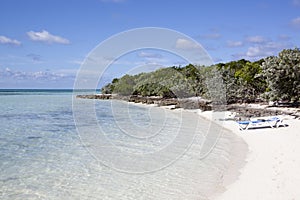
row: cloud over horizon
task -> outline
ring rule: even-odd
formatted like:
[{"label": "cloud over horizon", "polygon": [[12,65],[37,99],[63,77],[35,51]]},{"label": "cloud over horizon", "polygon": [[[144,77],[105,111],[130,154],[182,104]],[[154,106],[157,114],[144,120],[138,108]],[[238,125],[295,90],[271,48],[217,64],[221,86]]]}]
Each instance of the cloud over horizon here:
[{"label": "cloud over horizon", "polygon": [[75,74],[69,73],[64,73],[59,71],[55,72],[45,71],[37,71],[31,72],[19,71],[13,70],[9,68],[6,68],[3,70],[0,69],[0,78],[3,79],[21,80],[38,81],[36,80],[43,81],[59,81],[65,79],[69,79],[73,80],[75,78]]},{"label": "cloud over horizon", "polygon": [[185,39],[181,38],[180,38],[178,39],[177,39],[175,47],[178,49],[187,50],[192,50],[201,48],[197,43],[190,40]]},{"label": "cloud over horizon", "polygon": [[52,44],[50,43],[66,44],[70,44],[70,41],[67,39],[60,36],[50,34],[48,31],[44,30],[40,32],[36,32],[32,31],[27,32],[28,37],[33,41],[35,41],[48,43]]},{"label": "cloud over horizon", "polygon": [[258,44],[250,46],[246,51],[246,52],[233,55],[232,56],[233,58],[238,59],[243,59],[241,58],[252,60],[256,60],[269,56],[275,55],[283,49],[291,47],[290,46],[290,44],[282,42],[278,42],[270,41],[271,42],[266,42],[262,44]]},{"label": "cloud over horizon", "polygon": [[1,36],[0,34],[0,44],[6,44],[17,45],[17,46],[21,45],[21,42],[15,39],[12,39],[5,36]]}]

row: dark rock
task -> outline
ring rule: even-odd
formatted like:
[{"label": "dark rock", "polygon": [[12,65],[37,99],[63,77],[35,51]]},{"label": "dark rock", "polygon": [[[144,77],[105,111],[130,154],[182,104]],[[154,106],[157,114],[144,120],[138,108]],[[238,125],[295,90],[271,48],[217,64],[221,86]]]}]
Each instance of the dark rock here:
[{"label": "dark rock", "polygon": [[94,94],[90,95],[77,95],[76,98],[89,99],[111,99],[112,97],[112,95],[110,94]]}]

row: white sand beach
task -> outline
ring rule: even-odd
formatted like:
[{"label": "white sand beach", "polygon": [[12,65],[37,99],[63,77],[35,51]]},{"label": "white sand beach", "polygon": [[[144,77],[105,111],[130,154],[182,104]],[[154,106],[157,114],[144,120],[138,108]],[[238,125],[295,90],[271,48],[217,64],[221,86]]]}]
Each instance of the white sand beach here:
[{"label": "white sand beach", "polygon": [[213,118],[213,120],[219,123],[223,123],[224,127],[229,129],[244,140],[248,146],[249,151],[246,160],[246,164],[240,170],[240,177],[230,185],[225,185],[226,191],[215,199],[219,200],[291,200],[300,199],[300,192],[299,188],[300,182],[300,119],[295,119],[291,116],[286,116],[283,122],[289,126],[287,127],[251,129],[251,130],[240,131],[235,121],[226,121],[222,122],[212,116],[212,112],[208,111],[209,112],[199,112],[200,116],[210,119]]}]

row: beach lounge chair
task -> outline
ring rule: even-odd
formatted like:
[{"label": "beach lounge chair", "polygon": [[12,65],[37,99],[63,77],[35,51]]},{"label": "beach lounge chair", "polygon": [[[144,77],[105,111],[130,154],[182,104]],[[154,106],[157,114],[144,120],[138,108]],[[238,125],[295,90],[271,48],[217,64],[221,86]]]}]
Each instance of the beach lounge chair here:
[{"label": "beach lounge chair", "polygon": [[277,128],[282,125],[286,126],[283,124],[283,120],[276,116],[275,117],[261,118],[250,119],[249,121],[238,121],[239,129],[242,130],[248,130],[250,128],[265,128],[269,127],[273,128],[275,127]]},{"label": "beach lounge chair", "polygon": [[278,128],[278,127],[282,126],[286,126],[288,125],[283,122],[283,121],[285,117],[283,116],[269,116],[271,117],[266,117],[254,118],[254,119],[252,118],[249,120],[260,121],[258,120],[263,121],[269,123],[270,126]]}]

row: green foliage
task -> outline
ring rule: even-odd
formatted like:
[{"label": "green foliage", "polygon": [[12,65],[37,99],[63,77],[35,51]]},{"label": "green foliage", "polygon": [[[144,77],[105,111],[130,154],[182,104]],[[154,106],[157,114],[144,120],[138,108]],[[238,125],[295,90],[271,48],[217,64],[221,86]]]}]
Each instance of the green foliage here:
[{"label": "green foliage", "polygon": [[259,94],[265,91],[266,87],[266,82],[258,75],[261,73],[262,69],[259,63],[262,61],[255,62],[251,62],[243,59],[238,61],[233,61],[225,64],[221,63],[216,65],[216,68],[220,71],[222,75],[222,79],[225,86],[227,102],[232,103],[240,101],[241,102],[255,102],[259,98]]},{"label": "green foliage", "polygon": [[268,84],[269,91],[266,93],[267,97],[271,100],[300,101],[300,50],[297,48],[293,49],[285,49],[281,51],[277,57],[273,56],[266,58],[262,65],[263,70],[262,73]]},{"label": "green foliage", "polygon": [[112,94],[114,90],[115,86],[118,82],[119,80],[118,78],[114,78],[112,81],[112,83],[110,83],[101,88],[101,92],[104,94]]},{"label": "green foliage", "polygon": [[115,86],[113,86],[115,85],[110,83],[101,88],[102,95],[103,94],[112,94]]},{"label": "green foliage", "polygon": [[149,96],[160,96],[165,97],[172,98],[176,97],[174,93],[168,88],[165,86],[161,85],[158,83],[148,83],[141,85],[135,88],[135,90],[133,93],[134,95]]},{"label": "green foliage", "polygon": [[134,87],[136,84],[134,77],[126,74],[121,78],[117,80],[114,79],[113,87],[112,93],[115,93],[123,95],[131,95],[133,93],[134,89]]},{"label": "green foliage", "polygon": [[176,67],[162,68],[150,73],[142,73],[134,76],[126,75],[118,79],[114,79],[113,81],[102,88],[102,93],[115,93],[123,95],[131,95],[154,96],[171,97],[175,97],[182,98],[180,97],[200,96],[203,92],[205,87],[204,80],[204,74],[200,72],[205,68],[203,67],[191,65],[182,68]]},{"label": "green foliage", "polygon": [[226,104],[227,101],[226,96],[226,88],[224,83],[222,71],[215,66],[209,68],[205,72],[206,78],[205,82],[206,86],[205,94],[202,96],[213,101],[214,103],[223,105]]},{"label": "green foliage", "polygon": [[118,79],[113,79],[113,81],[102,88],[102,93],[115,93],[123,95],[160,96],[169,98],[174,97],[180,98],[184,97],[199,96],[210,99],[216,102],[224,103],[247,102],[254,102],[264,97],[273,100],[278,100],[299,101],[300,95],[300,52],[298,48],[291,50],[284,50],[280,52],[278,57],[273,56],[253,62],[243,59],[226,63],[220,63],[209,67],[197,66],[190,64],[184,67],[179,67],[175,66],[166,68],[162,68],[150,73],[142,73],[134,76],[126,75]]}]

